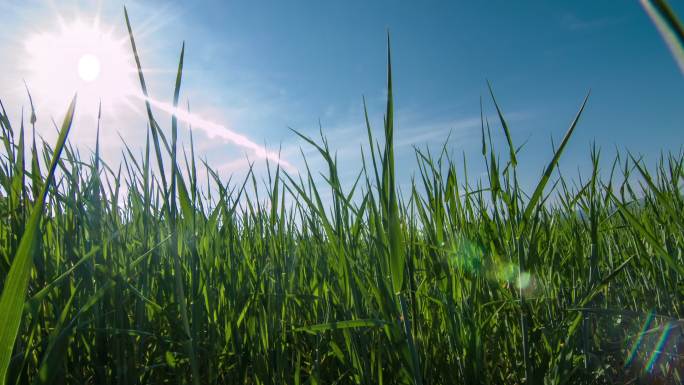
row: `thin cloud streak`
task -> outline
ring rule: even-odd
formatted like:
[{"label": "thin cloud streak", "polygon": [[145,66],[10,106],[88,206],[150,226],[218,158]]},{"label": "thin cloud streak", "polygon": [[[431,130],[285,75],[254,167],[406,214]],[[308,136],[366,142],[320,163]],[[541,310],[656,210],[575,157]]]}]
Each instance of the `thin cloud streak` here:
[{"label": "thin cloud streak", "polygon": [[[411,132],[398,132],[399,139],[395,142],[395,147],[402,147],[430,141],[439,138],[446,139],[451,131],[462,132],[480,127],[481,122],[479,117],[474,117],[472,118],[467,118],[454,122],[453,121],[431,125],[427,127],[419,127],[418,129]],[[401,138],[401,134],[405,134],[405,137]]]},{"label": "thin cloud streak", "polygon": [[[395,136],[395,147],[397,148],[419,144],[427,144],[437,139],[445,140],[452,134],[456,134],[458,138],[462,139],[470,135],[473,137],[479,137],[482,123],[480,116],[474,116],[454,120],[438,121],[431,124],[423,125],[419,125],[415,128],[410,130],[399,130]],[[530,114],[526,112],[510,112],[506,114],[506,119],[509,123],[521,121],[529,118]],[[493,122],[498,125],[498,116],[485,116],[489,122]],[[455,139],[453,135],[450,138]]]},{"label": "thin cloud streak", "polygon": [[138,97],[149,102],[152,106],[170,114],[175,114],[177,118],[187,123],[192,126],[200,129],[206,133],[210,139],[216,138],[220,138],[227,141],[252,151],[256,156],[273,161],[282,166],[289,171],[296,171],[296,167],[284,159],[283,160],[277,152],[270,151],[254,142],[244,135],[236,133],[223,125],[209,121],[203,118],[189,112],[160,101],[142,96]]}]

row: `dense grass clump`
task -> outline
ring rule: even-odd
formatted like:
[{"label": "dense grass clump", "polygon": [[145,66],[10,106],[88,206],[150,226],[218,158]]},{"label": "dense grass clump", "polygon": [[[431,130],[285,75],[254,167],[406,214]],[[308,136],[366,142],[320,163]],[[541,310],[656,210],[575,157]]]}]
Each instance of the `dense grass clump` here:
[{"label": "dense grass clump", "polygon": [[[326,183],[316,185],[311,170],[295,176],[271,164],[263,189],[252,171],[239,183],[227,184],[205,163],[211,181],[200,185],[194,151],[179,160],[176,146],[177,120],[172,120],[169,140],[148,106],[149,136],[141,158],[128,148],[121,167],[112,168],[101,161],[98,148],[90,159],[83,159],[65,141],[75,109],[69,108],[56,146],[26,141],[24,126],[13,128],[3,108],[0,118],[4,151],[0,160],[0,322],[0,383],[158,384],[165,383],[223,384],[444,383],[626,383],[631,381],[681,383],[684,375],[683,342],[684,286],[684,154],[665,155],[650,172],[639,159],[619,154],[601,178],[599,150],[592,151],[589,178],[573,182],[556,173],[558,161],[581,115],[584,103],[534,189],[524,192],[517,179],[517,153],[501,108],[491,96],[510,147],[503,162],[492,147],[490,123],[483,119],[481,150],[489,176],[474,182],[458,171],[465,167],[442,151],[435,156],[416,149],[417,176],[410,191],[397,191],[394,172],[392,82],[390,61],[383,144],[377,146],[370,123],[363,167],[354,186],[341,186],[336,161],[326,142],[302,137],[327,161]],[[178,103],[182,65],[182,53],[174,97]],[[320,199],[324,188],[332,193],[330,202]]]}]

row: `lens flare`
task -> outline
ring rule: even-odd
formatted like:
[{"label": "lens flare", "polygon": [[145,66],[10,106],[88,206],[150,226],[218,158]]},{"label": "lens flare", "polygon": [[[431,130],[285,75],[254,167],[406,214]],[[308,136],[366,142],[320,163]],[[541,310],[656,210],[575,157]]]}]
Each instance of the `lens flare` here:
[{"label": "lens flare", "polygon": [[508,287],[514,287],[520,290],[526,295],[533,295],[537,290],[538,283],[533,274],[527,271],[522,271],[517,264],[503,260],[494,253],[486,253],[485,249],[478,244],[469,240],[462,236],[458,236],[452,243],[449,254],[450,258],[449,260],[452,265],[461,270],[470,274],[483,276],[492,281],[497,281],[502,283]]},{"label": "lens flare", "polygon": [[532,281],[532,277],[530,273],[525,271],[521,271],[523,272],[520,272],[517,280],[517,285],[518,289],[525,290],[529,289],[531,287]]},{"label": "lens flare", "polygon": [[625,368],[631,365],[636,357],[646,335],[654,320],[655,316],[655,312],[651,311],[647,317],[644,323],[631,348],[627,358],[625,362]]},{"label": "lens flare", "polygon": [[645,368],[646,372],[651,373],[655,367],[659,360],[662,354],[665,350],[671,332],[675,327],[674,322],[668,322],[664,327],[657,342],[655,347],[650,356],[648,360]]},{"label": "lens flare", "polygon": [[476,243],[472,242],[462,236],[452,245],[451,260],[452,264],[467,272],[474,274],[478,274],[482,272],[483,268],[484,252],[480,246]]}]

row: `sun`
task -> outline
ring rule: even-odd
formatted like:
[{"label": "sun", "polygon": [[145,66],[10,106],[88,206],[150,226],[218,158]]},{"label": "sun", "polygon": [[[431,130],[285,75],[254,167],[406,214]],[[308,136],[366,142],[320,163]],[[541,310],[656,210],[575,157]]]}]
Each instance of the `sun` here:
[{"label": "sun", "polygon": [[90,23],[78,20],[68,23],[62,21],[56,30],[37,33],[25,39],[26,57],[25,61],[26,79],[31,93],[38,99],[52,106],[63,106],[76,91],[79,96],[79,113],[96,114],[101,103],[103,109],[114,111],[121,106],[130,103],[131,97],[139,93],[134,82],[135,71],[126,36],[116,36],[111,28],[107,28],[97,21]]},{"label": "sun", "polygon": [[100,61],[95,55],[91,54],[84,54],[80,59],[78,65],[78,73],[82,80],[89,82],[96,80],[99,74],[100,70]]}]

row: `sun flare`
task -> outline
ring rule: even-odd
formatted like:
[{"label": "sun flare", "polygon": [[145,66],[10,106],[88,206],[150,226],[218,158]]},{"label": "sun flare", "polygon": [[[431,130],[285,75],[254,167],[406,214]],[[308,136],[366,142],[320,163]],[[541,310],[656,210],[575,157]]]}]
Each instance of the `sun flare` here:
[{"label": "sun flare", "polygon": [[111,30],[107,30],[97,22],[91,23],[77,21],[70,23],[62,23],[57,30],[38,33],[28,38],[24,43],[28,55],[25,63],[27,72],[27,81],[30,91],[44,103],[54,107],[63,106],[73,93],[79,92],[79,109],[81,113],[95,114],[100,101],[103,108],[111,111],[128,100],[137,90],[133,81],[135,72],[125,37],[116,37]]},{"label": "sun flare", "polygon": [[88,82],[96,80],[99,74],[100,70],[100,61],[95,55],[91,54],[86,54],[81,57],[79,61],[78,68],[79,75],[81,79]]}]

